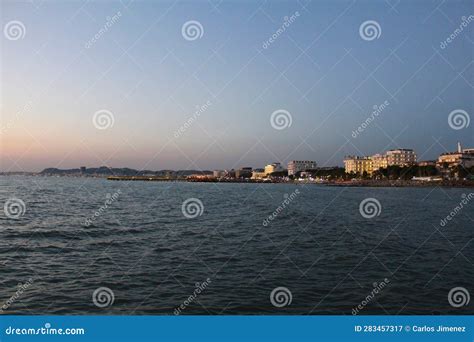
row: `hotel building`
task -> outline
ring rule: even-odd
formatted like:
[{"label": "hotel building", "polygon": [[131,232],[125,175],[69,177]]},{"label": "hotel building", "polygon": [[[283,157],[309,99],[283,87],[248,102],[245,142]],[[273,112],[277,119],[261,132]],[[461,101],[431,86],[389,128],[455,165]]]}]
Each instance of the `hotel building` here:
[{"label": "hotel building", "polygon": [[373,162],[370,157],[349,156],[344,159],[345,168],[345,172],[348,173],[357,173],[362,174],[365,172],[370,175],[373,171]]},{"label": "hotel building", "polygon": [[376,154],[369,158],[372,160],[372,171],[375,171],[382,168],[387,168],[388,166],[388,159],[386,155]]},{"label": "hotel building", "polygon": [[280,163],[276,162],[277,163],[271,163],[273,164],[266,165],[264,171],[266,175],[268,175],[274,172],[283,171],[283,168],[282,168]]},{"label": "hotel building", "polygon": [[417,159],[415,152],[411,149],[396,149],[394,150],[388,150],[384,155],[379,154],[364,157],[352,156],[346,157],[344,161],[346,173],[357,173],[362,174],[365,172],[371,175],[374,171],[391,166],[401,166],[399,167],[414,165]]},{"label": "hotel building", "polygon": [[443,153],[439,157],[437,163],[437,167],[446,169],[447,168],[451,168],[461,166],[465,168],[469,168],[474,166],[474,149],[462,149],[461,145],[462,144],[458,143],[458,148],[456,152]]},{"label": "hotel building", "polygon": [[414,150],[410,149],[396,149],[394,150],[390,150],[386,152],[387,161],[387,165],[390,166],[394,165],[399,166],[408,166],[416,164],[417,158],[416,154],[415,154]]},{"label": "hotel building", "polygon": [[288,164],[288,176],[293,175],[297,173],[297,172],[315,169],[317,168],[317,163],[314,161],[290,161]]}]

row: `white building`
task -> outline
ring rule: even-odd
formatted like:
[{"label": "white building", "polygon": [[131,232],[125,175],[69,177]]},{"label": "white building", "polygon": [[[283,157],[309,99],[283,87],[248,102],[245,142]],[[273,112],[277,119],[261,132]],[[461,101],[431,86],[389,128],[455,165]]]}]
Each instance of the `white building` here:
[{"label": "white building", "polygon": [[390,150],[386,152],[387,164],[389,166],[393,165],[402,166],[408,166],[416,164],[417,158],[416,154],[415,154],[414,150],[410,149],[396,149],[394,150]]},{"label": "white building", "polygon": [[456,152],[443,153],[439,157],[436,165],[440,168],[450,168],[458,166],[461,166],[465,168],[469,168],[474,166],[474,149],[470,148],[471,149],[462,149],[460,143],[458,143],[458,148]]},{"label": "white building", "polygon": [[288,176],[293,175],[297,173],[297,172],[315,169],[317,168],[317,163],[314,161],[299,161],[293,160],[295,161],[290,161],[288,164]]}]

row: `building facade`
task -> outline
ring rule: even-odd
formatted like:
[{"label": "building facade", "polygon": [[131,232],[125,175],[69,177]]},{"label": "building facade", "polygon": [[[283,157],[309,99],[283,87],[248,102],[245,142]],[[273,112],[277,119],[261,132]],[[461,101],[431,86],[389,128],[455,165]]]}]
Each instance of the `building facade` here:
[{"label": "building facade", "polygon": [[283,169],[280,163],[276,162],[278,163],[274,163],[267,165],[266,165],[264,170],[266,175],[268,175],[274,172],[283,171]]},{"label": "building facade", "polygon": [[250,178],[252,175],[252,167],[244,167],[240,169],[235,171],[235,178]]},{"label": "building facade", "polygon": [[387,168],[388,166],[388,159],[386,155],[377,154],[370,157],[372,161],[372,170],[375,171],[382,168]]},{"label": "building facade", "polygon": [[358,173],[362,175],[365,172],[370,175],[375,171],[392,166],[398,166],[402,167],[414,165],[416,164],[417,157],[413,149],[395,149],[387,151],[385,154],[376,154],[372,156],[361,157],[357,156],[352,156],[346,157],[344,161],[346,173]]},{"label": "building facade", "polygon": [[456,152],[450,152],[441,154],[438,158],[437,167],[441,169],[453,168],[459,166],[466,168],[474,167],[474,149],[471,148],[467,149],[462,149],[461,145],[458,142],[458,148]]},{"label": "building facade", "polygon": [[387,164],[389,166],[408,166],[416,164],[417,158],[416,154],[415,154],[414,150],[410,149],[397,149],[393,150],[390,150],[386,152]]},{"label": "building facade", "polygon": [[317,163],[314,161],[290,161],[288,164],[288,176],[293,175],[301,171],[312,170],[317,168]]},{"label": "building facade", "polygon": [[257,168],[252,171],[252,179],[262,179],[266,178],[267,174],[265,173],[265,169]]},{"label": "building facade", "polygon": [[345,171],[347,173],[357,173],[362,175],[365,172],[370,175],[373,171],[373,162],[371,158],[369,157],[349,156],[344,159]]}]

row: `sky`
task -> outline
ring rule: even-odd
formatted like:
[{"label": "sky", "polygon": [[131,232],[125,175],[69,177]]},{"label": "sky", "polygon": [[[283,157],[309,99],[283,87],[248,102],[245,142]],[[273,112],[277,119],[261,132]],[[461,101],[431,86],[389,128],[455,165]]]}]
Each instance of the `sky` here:
[{"label": "sky", "polygon": [[420,161],[434,159],[441,153],[454,150],[458,141],[467,147],[474,147],[474,19],[474,3],[470,1],[286,1],[26,1],[7,1],[0,3],[1,23],[1,120],[0,171],[39,171],[47,167],[65,168],[106,166],[156,170],[165,169],[228,169],[249,166],[257,168],[273,162],[286,163],[291,160],[314,160],[321,166],[342,165],[345,155],[370,155],[394,148],[414,148]]}]

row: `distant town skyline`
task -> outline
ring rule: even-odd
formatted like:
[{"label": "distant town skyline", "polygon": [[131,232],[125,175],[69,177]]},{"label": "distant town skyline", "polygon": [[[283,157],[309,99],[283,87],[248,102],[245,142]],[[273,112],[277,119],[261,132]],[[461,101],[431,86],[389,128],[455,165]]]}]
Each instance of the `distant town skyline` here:
[{"label": "distant town skyline", "polygon": [[40,171],[46,167],[69,168],[106,166],[156,170],[171,169],[220,170],[250,166],[258,169],[274,162],[286,163],[292,160],[314,160],[321,166],[342,166],[346,155],[374,155],[395,148],[415,149],[419,160],[435,160],[441,153],[455,151],[458,140],[467,148],[474,148],[474,19],[471,1],[452,3],[401,1],[395,4],[387,2],[337,1],[184,3],[180,2],[1,2],[1,24],[0,171]]}]

